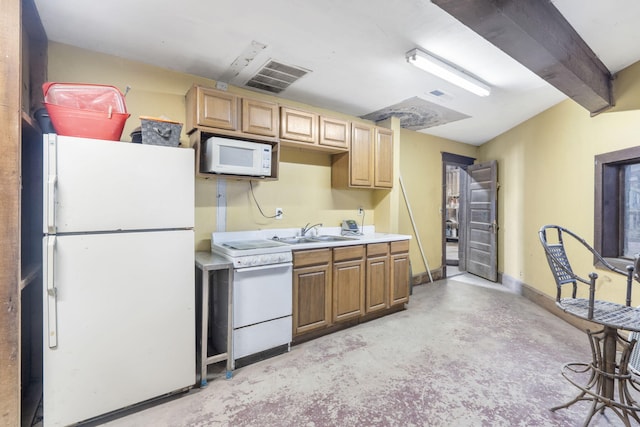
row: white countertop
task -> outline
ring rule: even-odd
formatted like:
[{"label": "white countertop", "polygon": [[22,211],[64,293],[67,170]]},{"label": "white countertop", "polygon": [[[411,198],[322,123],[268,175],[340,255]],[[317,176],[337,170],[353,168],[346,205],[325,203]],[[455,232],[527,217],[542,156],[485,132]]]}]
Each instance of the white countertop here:
[{"label": "white countertop", "polygon": [[[298,250],[328,247],[335,247],[374,243],[379,243],[406,240],[410,240],[412,236],[392,233],[383,233],[375,232],[375,226],[365,226],[363,235],[349,235],[350,240],[309,242],[290,244],[287,246],[293,251]],[[276,238],[284,239],[282,238],[300,236],[300,228],[291,228],[287,229],[276,229],[254,230],[227,232],[216,232],[212,233],[212,242],[219,245],[223,242],[261,239],[270,240]],[[306,234],[309,236],[324,235],[341,236],[341,227],[320,227]]]},{"label": "white countertop", "polygon": [[326,241],[310,242],[291,244],[292,251],[299,250],[328,247],[336,247],[349,246],[361,244],[381,243],[404,240],[409,240],[412,236],[387,233],[374,233],[372,234],[367,234],[360,236],[347,236],[353,240],[333,241]]}]

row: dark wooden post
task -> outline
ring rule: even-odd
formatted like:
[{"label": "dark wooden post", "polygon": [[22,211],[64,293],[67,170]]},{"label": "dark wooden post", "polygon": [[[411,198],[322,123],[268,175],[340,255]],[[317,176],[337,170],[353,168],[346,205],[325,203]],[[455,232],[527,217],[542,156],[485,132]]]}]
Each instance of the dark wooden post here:
[{"label": "dark wooden post", "polygon": [[21,139],[21,42],[22,35],[21,20],[21,0],[0,0],[0,49],[0,160],[0,243],[2,247],[0,253],[0,425],[20,425],[20,241],[20,183],[21,169],[20,165]]}]

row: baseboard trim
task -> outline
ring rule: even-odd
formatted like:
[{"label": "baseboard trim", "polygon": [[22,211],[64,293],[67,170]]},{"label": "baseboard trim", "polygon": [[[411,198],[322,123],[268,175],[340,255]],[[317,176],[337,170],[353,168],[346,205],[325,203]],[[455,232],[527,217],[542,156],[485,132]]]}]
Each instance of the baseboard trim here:
[{"label": "baseboard trim", "polygon": [[602,327],[595,323],[580,319],[566,313],[557,306],[554,298],[523,282],[510,276],[500,273],[499,281],[506,287],[516,293],[524,297],[548,311],[577,328],[583,331],[600,329]]}]

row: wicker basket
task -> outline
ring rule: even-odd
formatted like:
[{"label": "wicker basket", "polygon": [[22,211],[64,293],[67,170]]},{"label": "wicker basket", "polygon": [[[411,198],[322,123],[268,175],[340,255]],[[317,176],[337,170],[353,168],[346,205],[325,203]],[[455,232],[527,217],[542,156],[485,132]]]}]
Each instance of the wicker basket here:
[{"label": "wicker basket", "polygon": [[178,147],[182,127],[182,123],[151,117],[140,117],[141,121],[142,142],[144,144]]}]

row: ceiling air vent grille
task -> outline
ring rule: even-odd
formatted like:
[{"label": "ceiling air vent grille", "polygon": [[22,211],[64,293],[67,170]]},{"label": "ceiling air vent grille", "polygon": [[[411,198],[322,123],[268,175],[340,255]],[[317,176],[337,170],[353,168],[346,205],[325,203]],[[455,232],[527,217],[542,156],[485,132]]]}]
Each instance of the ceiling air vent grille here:
[{"label": "ceiling air vent grille", "polygon": [[284,64],[271,60],[245,84],[247,86],[259,89],[273,93],[280,93],[293,83],[310,71],[301,68]]}]

